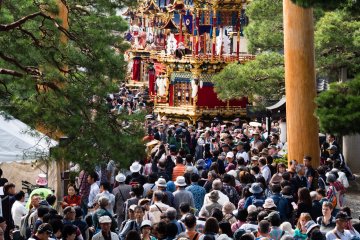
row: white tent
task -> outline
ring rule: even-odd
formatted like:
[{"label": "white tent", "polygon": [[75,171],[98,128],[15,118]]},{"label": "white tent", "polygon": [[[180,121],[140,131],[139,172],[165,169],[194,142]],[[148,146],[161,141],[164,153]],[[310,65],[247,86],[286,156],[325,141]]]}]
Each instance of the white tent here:
[{"label": "white tent", "polygon": [[58,143],[38,131],[32,129],[27,125],[19,120],[14,118],[6,119],[0,112],[0,162],[28,161],[42,159],[45,157],[49,156],[50,148],[56,146]]}]

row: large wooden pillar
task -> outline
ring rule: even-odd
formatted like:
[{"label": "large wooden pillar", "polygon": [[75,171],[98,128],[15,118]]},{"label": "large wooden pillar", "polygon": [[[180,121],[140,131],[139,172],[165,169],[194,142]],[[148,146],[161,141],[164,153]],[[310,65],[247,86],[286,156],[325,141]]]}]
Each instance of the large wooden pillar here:
[{"label": "large wooden pillar", "polygon": [[294,159],[303,163],[303,155],[309,155],[313,158],[312,165],[316,167],[319,165],[319,155],[318,122],[314,115],[314,111],[316,107],[314,100],[316,96],[316,90],[314,58],[314,37],[313,12],[311,8],[306,9],[296,5],[289,0],[283,0],[284,24],[284,40],[285,62],[285,77],[286,99],[286,116],[288,140],[288,160]]}]

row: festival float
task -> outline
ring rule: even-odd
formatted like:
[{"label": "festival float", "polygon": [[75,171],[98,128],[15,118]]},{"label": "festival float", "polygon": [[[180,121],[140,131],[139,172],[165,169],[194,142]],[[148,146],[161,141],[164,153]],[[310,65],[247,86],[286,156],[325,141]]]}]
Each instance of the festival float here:
[{"label": "festival float", "polygon": [[247,54],[246,46],[242,46],[242,32],[248,21],[245,13],[247,0],[177,0],[173,1],[165,0],[143,0],[138,3],[136,9],[128,9],[124,14],[130,23],[130,29],[125,38],[131,42],[131,47],[124,56],[129,61],[127,78],[128,86],[148,87],[149,95],[154,104],[154,113],[172,119],[181,119],[196,122],[199,118],[210,119],[219,116],[226,118],[237,116],[245,116],[248,100],[244,93],[240,93],[241,98],[222,102],[214,91],[212,76],[220,71],[229,63],[236,62],[242,64],[247,61],[254,59],[253,55]]}]

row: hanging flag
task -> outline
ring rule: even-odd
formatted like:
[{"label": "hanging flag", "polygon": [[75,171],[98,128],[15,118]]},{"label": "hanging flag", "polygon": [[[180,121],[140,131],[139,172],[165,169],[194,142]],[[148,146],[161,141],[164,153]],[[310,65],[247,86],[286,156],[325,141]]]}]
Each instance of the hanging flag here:
[{"label": "hanging flag", "polygon": [[183,18],[183,20],[188,32],[191,33],[192,33],[193,17],[192,15],[188,14],[189,15],[184,15]]}]

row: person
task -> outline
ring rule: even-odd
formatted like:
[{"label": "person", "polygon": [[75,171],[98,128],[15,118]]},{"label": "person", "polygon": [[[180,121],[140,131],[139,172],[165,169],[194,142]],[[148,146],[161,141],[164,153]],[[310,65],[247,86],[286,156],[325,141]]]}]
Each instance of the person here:
[{"label": "person", "polygon": [[281,229],[280,230],[281,219],[279,213],[274,211],[275,212],[271,212],[266,218],[265,216],[265,220],[268,220],[271,226],[271,229],[269,233],[269,237],[272,239],[276,240],[280,240],[283,235],[285,235],[285,231]]},{"label": "person", "polygon": [[84,240],[90,239],[89,238],[89,227],[86,222],[82,219],[83,214],[82,210],[80,206],[75,206],[74,208],[76,213],[75,216],[75,220],[71,223],[74,225],[79,229],[81,233]]},{"label": "person", "polygon": [[223,220],[230,223],[230,229],[232,224],[236,222],[236,218],[233,212],[236,210],[235,205],[230,202],[228,202],[224,204],[222,208],[223,216]]},{"label": "person", "polygon": [[305,187],[298,189],[298,200],[297,205],[294,205],[296,210],[296,215],[295,220],[297,223],[297,220],[303,212],[304,213],[310,213],[312,208],[312,203],[309,190]]},{"label": "person", "polygon": [[349,230],[346,230],[346,228],[348,224],[348,222],[351,218],[346,212],[340,211],[339,211],[336,216],[336,225],[334,229],[326,233],[326,240],[333,240],[338,239],[345,240],[349,240],[353,238],[353,236]]},{"label": "person", "polygon": [[141,174],[140,172],[142,168],[142,166],[139,162],[135,161],[135,163],[134,161],[130,167],[131,175],[128,175],[126,178],[126,179],[125,183],[131,185],[131,186],[136,185],[141,185],[141,186],[145,184],[146,182],[146,177]]},{"label": "person", "polygon": [[119,238],[117,234],[113,232],[111,232],[111,228],[112,220],[109,216],[103,216],[99,218],[99,222],[101,230],[96,234],[93,236],[92,240],[119,240]]},{"label": "person", "polygon": [[331,202],[324,202],[322,205],[322,216],[318,217],[316,220],[317,224],[321,225],[320,226],[320,231],[324,233],[325,233],[333,229],[336,225],[336,220],[334,216],[332,216],[333,208],[333,206]]},{"label": "person", "polygon": [[265,202],[265,196],[262,195],[263,191],[262,184],[260,183],[252,183],[251,187],[249,190],[253,195],[247,198],[244,205],[244,209],[248,209],[246,208],[250,205],[254,205],[257,207],[258,207],[262,206]]},{"label": "person", "polygon": [[152,236],[151,235],[152,225],[151,221],[147,220],[144,220],[141,225],[140,229],[141,233],[141,240],[156,240],[156,238]]},{"label": "person", "polygon": [[219,227],[218,221],[214,218],[213,217],[209,217],[206,221],[205,224],[202,237],[201,235],[199,239],[200,240],[204,240],[211,239],[215,240],[218,237]]},{"label": "person", "polygon": [[90,185],[90,190],[88,200],[88,208],[93,208],[96,203],[96,196],[99,192],[100,191],[97,182],[99,179],[98,174],[94,171],[88,175],[88,176],[87,180]]},{"label": "person", "polygon": [[2,199],[1,198],[2,204],[2,215],[5,219],[6,221],[7,227],[4,234],[5,240],[10,240],[10,233],[14,228],[14,223],[12,218],[11,213],[12,206],[15,201],[14,194],[15,196],[15,184],[7,182],[4,186],[3,191],[4,189],[4,195]]},{"label": "person", "polygon": [[269,221],[265,220],[261,220],[259,223],[258,228],[258,237],[254,240],[259,240],[263,238],[271,238],[270,235],[270,225]]},{"label": "person", "polygon": [[111,190],[111,186],[109,182],[101,182],[100,185],[99,189],[99,193],[95,196],[96,202],[100,197],[104,197],[108,198],[109,202],[108,201],[108,206],[106,206],[107,211],[113,214],[113,210],[115,205],[115,197],[112,193],[108,192]]},{"label": "person", "polygon": [[63,227],[62,234],[62,240],[75,240],[76,237],[77,227],[73,225],[66,225]]},{"label": "person", "polygon": [[111,159],[107,164],[106,169],[106,178],[107,176],[106,183],[107,181],[110,185],[110,187],[109,191],[112,192],[115,181],[115,170],[116,168],[115,161]]},{"label": "person", "polygon": [[288,200],[281,195],[281,188],[280,184],[273,184],[272,186],[271,184],[272,195],[270,195],[270,198],[273,199],[274,202],[277,207],[277,211],[279,212],[282,222],[283,221],[287,220],[287,217],[289,214],[290,209],[289,208]]},{"label": "person", "polygon": [[279,163],[277,166],[277,171],[272,177],[270,181],[270,185],[276,184],[280,184],[280,183],[282,180],[283,179],[282,176],[283,173],[286,172],[286,167],[284,163]]},{"label": "person", "polygon": [[153,214],[154,220],[153,224],[154,223],[159,222],[162,213],[166,212],[166,210],[170,208],[170,206],[166,204],[165,205],[162,201],[164,197],[164,193],[160,191],[155,191],[153,194],[153,203],[150,207],[149,211]]},{"label": "person", "polygon": [[331,173],[331,174],[328,175],[326,180],[329,185],[330,185],[327,192],[327,197],[332,204],[334,205],[334,210],[335,208],[344,206],[345,202],[345,189],[343,185],[337,179],[335,175]]},{"label": "person", "polygon": [[49,213],[49,207],[42,205],[41,204],[37,210],[37,218],[35,222],[34,223],[33,232],[36,232],[37,228],[44,222],[43,219],[46,214]]},{"label": "person", "polygon": [[119,183],[119,185],[113,189],[113,195],[115,195],[115,202],[114,211],[117,216],[117,220],[118,226],[119,228],[121,224],[125,219],[125,211],[124,205],[126,201],[126,200],[130,198],[131,186],[126,184],[125,183],[126,178],[124,174],[120,173],[119,174],[115,176],[115,180]]},{"label": "person", "polygon": [[199,212],[203,205],[204,200],[206,193],[206,191],[204,187],[199,186],[198,182],[200,178],[200,177],[197,173],[193,173],[192,175],[191,173],[191,185],[185,188],[185,189],[193,194],[194,200],[194,205],[196,209],[197,212]]},{"label": "person", "polygon": [[308,182],[306,177],[305,176],[305,166],[302,164],[298,164],[296,167],[296,171],[297,175],[294,178],[295,187],[295,191],[296,193],[298,189],[303,188],[307,188],[308,186]]},{"label": "person", "polygon": [[176,225],[177,231],[177,235],[180,234],[185,231],[185,227],[183,223],[182,222],[177,220],[177,210],[171,207],[172,208],[167,209],[166,212],[166,217],[169,223],[172,223]]},{"label": "person", "polygon": [[64,196],[63,201],[62,200],[61,205],[63,209],[68,206],[80,206],[81,204],[81,196],[77,195],[76,192],[75,186],[73,184],[69,184],[68,187],[68,195]]},{"label": "person", "polygon": [[167,184],[165,179],[163,178],[159,178],[155,183],[159,191],[163,192],[166,196],[167,197],[164,197],[162,201],[166,204],[172,207],[173,205],[174,207],[174,197],[173,193],[167,190]]},{"label": "person", "polygon": [[119,236],[120,240],[124,240],[129,232],[132,230],[134,230],[140,233],[140,230],[141,224],[143,220],[144,212],[143,208],[139,206],[136,206],[134,211],[135,215],[135,219],[127,222],[119,234]]},{"label": "person", "polygon": [[177,156],[176,159],[176,165],[173,169],[172,177],[172,181],[176,182],[177,177],[182,176],[184,175],[186,168],[186,167],[183,162],[183,160],[181,156]]},{"label": "person", "polygon": [[246,209],[239,209],[236,213],[235,215],[237,220],[236,222],[231,225],[231,229],[233,233],[236,233],[234,232],[242,226],[242,225],[246,223],[246,220],[248,213]]},{"label": "person", "polygon": [[[227,195],[222,192],[222,187],[223,185],[221,180],[219,179],[215,179],[212,183],[212,191],[217,191],[219,196],[219,198],[217,201],[218,203],[222,205],[229,201],[229,199]],[[212,202],[210,199],[211,192],[205,195],[204,201],[204,205],[208,205],[212,203]]]},{"label": "person", "polygon": [[48,223],[44,223],[40,225],[36,231],[37,232],[28,239],[29,240],[49,240],[50,236],[53,234],[53,230],[52,226]]},{"label": "person", "polygon": [[[100,226],[99,221],[100,217],[104,216],[108,216],[111,218],[112,218],[112,214],[107,210],[107,208],[109,204],[109,200],[107,197],[103,196],[99,198],[98,203],[99,208],[94,212],[92,216],[93,226],[94,227],[96,232],[97,232],[100,230]],[[113,229],[111,230],[114,230],[114,226],[112,226]]]},{"label": "person", "polygon": [[0,240],[4,240],[4,233],[7,226],[5,218],[4,219],[1,215],[0,217]]},{"label": "person", "polygon": [[297,222],[295,231],[293,236],[295,240],[305,240],[307,239],[307,235],[305,226],[308,221],[312,220],[310,214],[305,212],[301,213]]},{"label": "person", "polygon": [[[133,184],[131,190],[131,198],[127,199],[125,203],[125,212],[126,214],[128,210],[131,205],[138,205],[139,200],[142,198],[143,193],[143,189],[142,185],[137,184]],[[125,216],[125,220],[126,219],[129,217]]]},{"label": "person", "polygon": [[174,197],[174,205],[175,209],[179,210],[180,203],[187,203],[192,207],[194,207],[194,200],[193,196],[190,191],[185,190],[185,188],[187,185],[184,177],[182,176],[178,176],[176,179],[175,183],[177,190],[173,193]]},{"label": "person", "polygon": [[236,189],[232,184],[235,180],[233,176],[229,174],[224,174],[223,177],[223,183],[222,192],[224,192],[228,197],[230,202],[234,204],[235,205],[237,205],[240,199],[239,195]]},{"label": "person", "polygon": [[77,181],[77,185],[79,190],[79,193],[81,197],[81,206],[83,213],[84,218],[87,214],[88,210],[88,203],[90,191],[91,186],[90,185],[88,182],[88,174],[86,171],[82,170],[81,172],[80,170],[79,176]]},{"label": "person", "polygon": [[15,201],[11,209],[11,214],[13,219],[14,225],[17,229],[19,229],[21,224],[21,220],[26,214],[27,216],[28,211],[23,204],[25,201],[25,193],[22,191],[20,191],[14,196],[15,200]]},{"label": "person", "polygon": [[269,166],[267,164],[266,158],[264,157],[260,157],[258,161],[259,162],[259,166],[261,174],[264,178],[266,183],[268,184],[270,182],[271,178],[271,172]]},{"label": "person", "polygon": [[314,168],[312,167],[311,163],[312,157],[308,155],[305,155],[303,159],[306,170],[305,172],[305,176],[307,179],[308,187],[310,191],[315,191],[318,187],[318,175]]},{"label": "person", "polygon": [[192,240],[198,240],[202,235],[200,232],[196,231],[197,220],[194,214],[188,213],[184,218],[184,222],[186,229],[185,233],[188,238]]},{"label": "person", "polygon": [[210,203],[206,204],[205,203],[200,211],[199,215],[206,214],[210,214],[210,211],[211,213],[213,209],[218,208],[216,209],[221,209],[222,207],[222,205],[218,202],[220,197],[219,196],[219,191],[217,190],[213,190],[213,191],[209,193],[209,195]]},{"label": "person", "polygon": [[306,221],[305,227],[307,236],[309,237],[307,238],[313,239],[311,238],[310,237],[314,231],[318,231],[320,230],[320,226],[312,220],[311,220],[307,222]]}]

